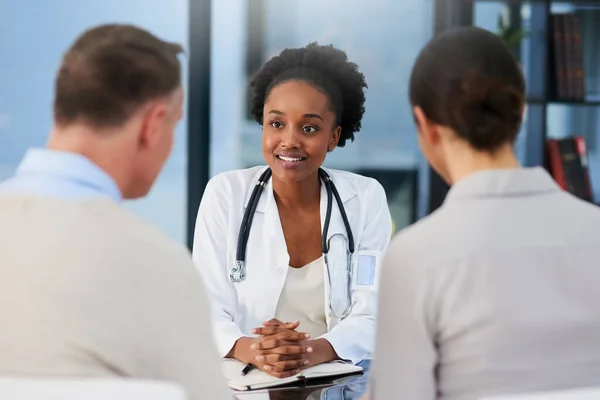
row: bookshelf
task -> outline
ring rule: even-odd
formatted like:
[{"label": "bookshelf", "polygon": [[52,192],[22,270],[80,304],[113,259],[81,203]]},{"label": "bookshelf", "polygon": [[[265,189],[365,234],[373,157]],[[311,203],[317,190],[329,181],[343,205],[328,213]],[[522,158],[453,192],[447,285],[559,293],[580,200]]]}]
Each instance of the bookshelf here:
[{"label": "bookshelf", "polygon": [[[527,141],[527,152],[530,157],[524,162],[528,165],[548,165],[546,158],[546,142],[549,138],[548,119],[549,108],[553,106],[572,107],[600,107],[600,95],[591,93],[585,82],[584,52],[588,50],[581,43],[583,35],[581,23],[582,17],[586,11],[596,11],[600,17],[600,0],[575,0],[567,1],[545,0],[511,0],[503,1],[479,0],[461,0],[473,7],[471,24],[475,24],[476,8],[481,4],[504,4],[508,10],[508,27],[512,29],[522,29],[528,31],[527,39],[516,45],[512,46],[516,56],[522,61],[528,87],[527,100],[529,108],[535,110],[534,115],[527,115],[526,131],[528,135],[533,135],[536,139]],[[579,52],[574,52],[567,54],[557,54],[556,22],[560,18],[568,17],[573,16],[577,25],[569,27],[569,34],[577,33],[580,46]],[[558,83],[557,68],[558,59],[563,64],[571,64],[569,68],[577,68],[577,72],[571,69],[568,74],[580,73],[582,87],[576,95],[566,93],[564,78]],[[527,7],[529,26],[523,26],[523,7]],[[578,53],[580,57],[578,66],[573,67],[573,61]],[[527,49],[523,49],[525,41]],[[569,84],[573,85],[573,78]]]},{"label": "bookshelf", "polygon": [[[518,43],[512,43],[511,48],[521,63],[527,80],[527,113],[517,145],[517,154],[521,146],[522,153],[521,162],[526,166],[543,166],[550,170],[550,162],[547,156],[548,140],[564,134],[564,137],[583,134],[590,137],[593,147],[600,146],[600,123],[586,123],[600,115],[600,0],[573,0],[567,1],[545,0],[435,0],[436,33],[460,26],[480,26],[500,34],[498,15],[503,15],[504,27],[516,30],[527,29],[527,37]],[[555,42],[553,27],[555,16],[562,14],[573,14],[580,18],[581,39],[594,42],[581,47],[582,69],[585,76],[584,85],[585,91],[577,96],[558,96],[558,87],[555,68]],[[435,197],[430,203],[430,212],[442,202],[448,187],[433,176],[430,191]],[[488,14],[485,21],[481,21],[482,9],[495,8],[499,10],[493,22]],[[557,124],[556,113],[569,114],[568,123]],[[593,79],[588,79],[587,73],[589,69],[593,69]],[[600,163],[591,166],[600,173]],[[584,117],[577,120],[580,114]]]}]

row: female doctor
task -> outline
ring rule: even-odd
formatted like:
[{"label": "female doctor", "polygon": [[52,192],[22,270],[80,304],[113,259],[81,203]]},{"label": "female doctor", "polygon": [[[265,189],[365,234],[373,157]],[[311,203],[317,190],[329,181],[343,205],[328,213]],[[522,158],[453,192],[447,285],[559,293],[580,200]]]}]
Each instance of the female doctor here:
[{"label": "female doctor", "polygon": [[361,124],[364,108],[366,83],[356,64],[348,61],[345,53],[333,47],[313,43],[303,48],[287,49],[266,63],[253,80],[252,115],[263,128],[262,151],[267,165],[223,173],[213,178],[206,187],[197,218],[193,250],[193,258],[205,281],[213,309],[214,336],[221,356],[252,364],[275,377],[287,377],[313,365],[339,359],[355,363],[372,358],[379,263],[391,237],[391,219],[383,187],[373,179],[351,173],[321,168],[327,153],[352,141]]}]

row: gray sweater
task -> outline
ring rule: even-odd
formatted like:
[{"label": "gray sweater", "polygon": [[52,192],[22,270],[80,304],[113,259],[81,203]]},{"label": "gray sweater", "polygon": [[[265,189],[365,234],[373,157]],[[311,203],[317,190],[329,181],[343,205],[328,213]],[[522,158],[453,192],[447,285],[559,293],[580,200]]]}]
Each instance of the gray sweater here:
[{"label": "gray sweater", "polygon": [[54,376],[63,377],[126,377],[172,381],[180,384],[186,389],[191,400],[230,398],[220,367],[220,362],[213,343],[208,304],[201,280],[186,248],[170,240],[154,228],[108,199],[71,200],[9,194],[0,196],[0,375]]}]

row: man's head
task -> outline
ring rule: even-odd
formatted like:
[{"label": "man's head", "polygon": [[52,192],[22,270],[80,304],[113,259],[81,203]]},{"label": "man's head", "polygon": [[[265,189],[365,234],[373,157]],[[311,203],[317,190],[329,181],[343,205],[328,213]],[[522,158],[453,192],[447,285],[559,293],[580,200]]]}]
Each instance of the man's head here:
[{"label": "man's head", "polygon": [[139,198],[148,193],[171,151],[175,127],[182,116],[183,96],[181,85],[181,69],[178,55],[183,51],[180,45],[163,41],[146,31],[133,26],[112,24],[93,28],[83,33],[64,55],[56,80],[54,106],[55,132],[51,141],[60,149],[82,152],[115,178],[125,198]]}]

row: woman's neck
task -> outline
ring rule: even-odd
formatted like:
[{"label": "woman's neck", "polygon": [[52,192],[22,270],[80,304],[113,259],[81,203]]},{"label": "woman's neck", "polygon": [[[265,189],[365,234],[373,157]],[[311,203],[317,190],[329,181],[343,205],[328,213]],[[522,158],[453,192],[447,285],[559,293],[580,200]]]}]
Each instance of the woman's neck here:
[{"label": "woman's neck", "polygon": [[275,198],[279,207],[291,208],[296,210],[303,209],[312,208],[320,204],[320,178],[316,172],[314,175],[300,182],[288,183],[280,181],[274,175],[272,178],[273,189]]},{"label": "woman's neck", "polygon": [[508,144],[491,153],[484,151],[476,151],[469,147],[457,146],[451,146],[447,149],[446,164],[446,169],[451,185],[474,173],[487,170],[510,169],[520,167],[519,163],[515,156],[512,144]]}]

